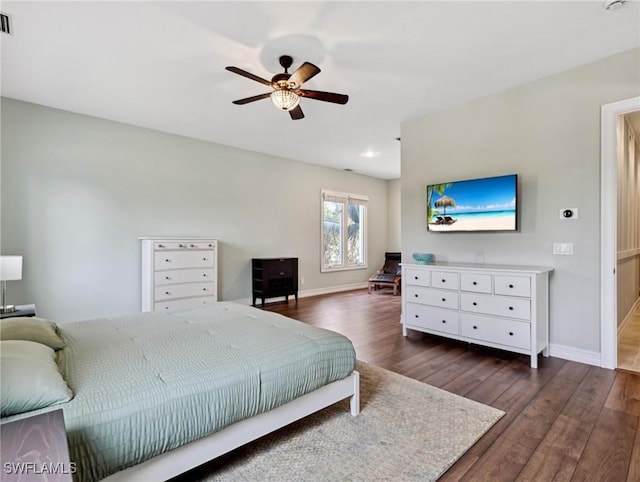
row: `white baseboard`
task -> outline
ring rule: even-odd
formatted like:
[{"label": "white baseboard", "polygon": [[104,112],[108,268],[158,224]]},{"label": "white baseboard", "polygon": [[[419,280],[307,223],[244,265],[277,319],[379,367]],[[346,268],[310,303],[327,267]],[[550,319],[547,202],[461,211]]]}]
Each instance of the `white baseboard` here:
[{"label": "white baseboard", "polygon": [[599,352],[595,352],[554,344],[549,344],[549,352],[550,356],[600,367],[601,365],[601,355]]},{"label": "white baseboard", "polygon": [[618,326],[617,331],[618,337],[620,337],[621,333],[630,321],[636,310],[640,304],[640,298],[638,298],[633,305],[629,311],[620,325]]},{"label": "white baseboard", "polygon": [[[346,285],[342,285],[308,290],[303,290],[298,292],[298,297],[302,298],[341,292],[367,288],[369,283],[365,282],[360,282]],[[249,298],[233,300],[232,301],[242,304],[251,305],[253,300]],[[268,298],[268,300],[274,300],[283,299],[283,296],[278,298]]]}]

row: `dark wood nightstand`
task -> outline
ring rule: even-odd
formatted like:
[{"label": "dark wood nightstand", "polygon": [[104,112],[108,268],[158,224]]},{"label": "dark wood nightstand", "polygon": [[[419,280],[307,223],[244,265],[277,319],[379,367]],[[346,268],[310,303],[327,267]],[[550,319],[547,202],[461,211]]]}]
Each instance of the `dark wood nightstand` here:
[{"label": "dark wood nightstand", "polygon": [[288,295],[294,295],[297,304],[298,298],[298,258],[252,258],[252,280],[253,306],[256,306],[256,299],[261,298],[263,308],[267,297],[268,298],[284,296],[288,303]]},{"label": "dark wood nightstand", "polygon": [[5,423],[0,426],[0,436],[2,447],[1,460],[2,464],[1,481],[40,482],[44,481],[53,482],[72,482],[72,474],[76,471],[75,464],[70,462],[68,446],[64,421],[63,410],[60,409]]},{"label": "dark wood nightstand", "polygon": [[8,313],[0,313],[0,319],[16,317],[33,317],[36,315],[36,311],[35,304],[28,304],[26,305],[16,305],[16,311]]}]

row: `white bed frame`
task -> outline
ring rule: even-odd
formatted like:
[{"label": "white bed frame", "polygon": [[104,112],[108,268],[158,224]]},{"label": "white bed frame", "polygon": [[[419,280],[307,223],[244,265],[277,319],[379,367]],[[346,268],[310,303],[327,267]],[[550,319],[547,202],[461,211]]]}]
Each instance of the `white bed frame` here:
[{"label": "white bed frame", "polygon": [[113,482],[120,481],[134,481],[165,480],[185,472],[239,447],[346,398],[350,398],[350,411],[352,416],[358,416],[360,409],[359,374],[355,370],[349,377],[331,383],[272,410],[233,424],[207,437],[189,443],[107,477],[105,481]]}]

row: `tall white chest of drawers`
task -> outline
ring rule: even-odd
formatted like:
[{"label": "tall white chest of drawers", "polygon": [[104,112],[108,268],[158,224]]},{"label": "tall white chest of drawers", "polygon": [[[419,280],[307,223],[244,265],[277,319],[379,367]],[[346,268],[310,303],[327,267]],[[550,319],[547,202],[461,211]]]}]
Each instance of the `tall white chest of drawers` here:
[{"label": "tall white chest of drawers", "polygon": [[217,270],[218,240],[208,238],[156,238],[147,237],[141,238],[141,255],[142,311],[157,311],[191,307],[215,303],[217,299],[218,284]]},{"label": "tall white chest of drawers", "polygon": [[437,263],[427,265],[403,264],[402,289],[403,302],[402,307],[403,334],[406,336],[409,329],[529,355],[531,359],[531,367],[537,368],[537,356],[541,352],[548,357],[549,337],[549,274],[553,268],[542,267],[460,264]]}]

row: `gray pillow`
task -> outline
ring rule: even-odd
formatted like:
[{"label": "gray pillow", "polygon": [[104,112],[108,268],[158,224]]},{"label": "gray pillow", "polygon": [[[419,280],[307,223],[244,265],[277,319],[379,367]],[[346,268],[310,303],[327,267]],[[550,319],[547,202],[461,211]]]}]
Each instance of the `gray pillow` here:
[{"label": "gray pillow", "polygon": [[14,317],[0,320],[0,340],[19,340],[32,341],[44,344],[56,350],[60,349],[64,347],[64,343],[58,334],[56,324],[51,321],[42,318],[34,317]]},{"label": "gray pillow", "polygon": [[46,407],[71,400],[73,394],[63,379],[56,362],[56,353],[49,347],[38,342],[19,340],[6,340],[0,342],[0,405],[2,417]]}]

